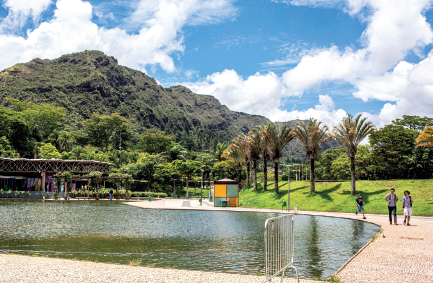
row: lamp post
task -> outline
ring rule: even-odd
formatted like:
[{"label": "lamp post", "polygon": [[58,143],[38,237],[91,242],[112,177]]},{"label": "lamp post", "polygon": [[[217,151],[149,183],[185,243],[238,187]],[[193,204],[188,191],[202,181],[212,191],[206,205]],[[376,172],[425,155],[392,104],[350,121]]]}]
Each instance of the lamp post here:
[{"label": "lamp post", "polygon": [[121,134],[121,129],[120,132],[120,143],[119,147],[120,151],[120,162],[119,166],[121,169],[121,137],[122,139]]},{"label": "lamp post", "polygon": [[291,166],[293,165],[280,164],[283,166],[287,166],[288,168],[288,199],[287,210],[289,213],[290,207],[290,166]]},{"label": "lamp post", "polygon": [[189,196],[188,181],[188,177],[186,175],[186,197],[188,200]]},{"label": "lamp post", "polygon": [[203,183],[203,174],[204,170],[202,168],[201,170],[201,187],[200,202],[200,206],[202,206],[202,197]]},{"label": "lamp post", "polygon": [[210,199],[211,187],[212,173],[213,172],[210,172],[209,177],[209,197]]}]

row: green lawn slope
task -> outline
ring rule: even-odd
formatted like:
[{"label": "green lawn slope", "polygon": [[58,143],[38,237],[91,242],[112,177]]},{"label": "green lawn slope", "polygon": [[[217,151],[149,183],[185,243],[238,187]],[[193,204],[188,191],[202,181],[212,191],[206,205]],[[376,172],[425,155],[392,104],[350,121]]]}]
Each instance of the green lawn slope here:
[{"label": "green lawn slope", "polygon": [[[391,188],[395,188],[396,193],[399,197],[400,206],[397,210],[399,215],[404,214],[401,210],[401,201],[404,190],[409,190],[414,201],[413,206],[413,215],[424,216],[433,216],[433,179],[429,180],[396,180],[374,181],[357,181],[356,186],[357,194],[361,193],[364,200],[366,213],[381,214],[388,214],[387,202],[384,199],[385,195],[389,193]],[[290,206],[293,210],[295,206],[300,210],[324,211],[339,212],[355,212],[356,208],[355,197],[351,197],[351,181],[332,183],[316,183],[316,192],[312,196],[310,193],[310,185],[309,181],[300,181],[296,182],[292,181],[290,184]],[[259,181],[258,186],[258,192],[254,191],[252,187],[243,191],[239,195],[240,207],[258,208],[281,209],[281,203],[283,200],[287,201],[287,194],[288,186],[286,181],[279,181],[279,195],[274,194],[274,182],[268,182],[267,191],[263,192],[263,186]]]}]

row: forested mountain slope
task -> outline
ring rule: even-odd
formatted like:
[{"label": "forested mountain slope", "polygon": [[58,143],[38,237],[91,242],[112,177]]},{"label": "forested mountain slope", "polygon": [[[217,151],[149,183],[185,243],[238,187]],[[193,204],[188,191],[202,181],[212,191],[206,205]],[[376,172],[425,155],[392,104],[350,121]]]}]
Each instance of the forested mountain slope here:
[{"label": "forested mountain slope", "polygon": [[[212,96],[196,94],[184,86],[176,86],[169,88],[162,87],[152,78],[141,72],[119,65],[116,59],[98,51],[85,51],[83,52],[65,55],[53,60],[47,60],[35,59],[27,63],[21,63],[0,72],[0,101],[3,106],[10,104],[4,99],[10,97],[25,101],[31,101],[38,104],[49,103],[66,108],[67,112],[64,124],[64,130],[75,131],[84,130],[83,122],[94,113],[107,114],[117,113],[133,121],[134,128],[132,144],[137,143],[141,133],[148,129],[154,128],[177,135],[177,140],[190,150],[200,150],[215,149],[217,142],[228,141],[242,133],[247,133],[252,127],[270,122],[266,117],[232,111]],[[294,156],[302,158],[300,144],[295,140],[287,147],[289,153],[293,148]],[[336,141],[332,143],[333,147],[337,145]]]}]

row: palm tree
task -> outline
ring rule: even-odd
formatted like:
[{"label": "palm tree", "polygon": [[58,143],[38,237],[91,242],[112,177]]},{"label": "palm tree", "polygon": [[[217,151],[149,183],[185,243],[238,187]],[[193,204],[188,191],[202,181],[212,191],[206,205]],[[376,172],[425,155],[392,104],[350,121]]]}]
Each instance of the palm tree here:
[{"label": "palm tree", "polygon": [[255,128],[251,129],[247,136],[246,135],[247,149],[247,156],[249,159],[249,161],[253,162],[253,179],[254,189],[256,192],[257,188],[257,172],[256,174],[257,166],[257,162],[260,158],[261,137],[261,131],[260,133],[261,128],[262,127],[258,126]]},{"label": "palm tree", "polygon": [[362,114],[360,114],[355,117],[349,114],[342,119],[341,123],[335,126],[331,134],[332,136],[343,144],[347,150],[347,155],[351,160],[351,196],[355,196],[356,191],[355,186],[355,157],[357,152],[357,148],[364,138],[368,136],[371,132],[375,130],[375,126],[370,122],[366,122],[367,117],[362,118]]},{"label": "palm tree", "polygon": [[274,172],[275,190],[276,195],[279,193],[278,186],[278,169],[279,163],[283,154],[282,152],[284,148],[295,136],[295,134],[290,126],[285,124],[281,127],[275,123],[269,123],[266,127],[265,132],[266,140],[268,143],[268,147],[270,154],[270,159],[274,164]]},{"label": "palm tree", "polygon": [[236,163],[238,171],[238,189],[240,192],[241,188],[241,177],[242,167],[244,162],[245,156],[245,150],[239,145],[233,143],[223,152],[222,157],[227,158],[231,160]]},{"label": "palm tree", "polygon": [[185,148],[181,145],[178,143],[176,143],[166,151],[161,153],[161,154],[171,162],[175,160],[185,160],[185,155],[187,152]]},{"label": "palm tree", "polygon": [[59,135],[58,140],[55,141],[58,142],[60,148],[59,152],[65,151],[67,152],[71,152],[73,149],[74,143],[76,142],[74,136],[71,132],[63,131],[61,131]]},{"label": "palm tree", "polygon": [[264,179],[263,186],[263,192],[267,191],[267,161],[270,160],[270,156],[269,152],[267,139],[265,135],[267,125],[266,124],[261,127],[259,127],[260,136],[260,140],[259,149],[260,150],[259,155],[260,158],[263,159],[263,181]]},{"label": "palm tree", "polygon": [[242,134],[243,135],[240,135],[233,140],[233,143],[238,146],[238,147],[243,153],[245,157],[244,160],[245,164],[246,162],[247,170],[247,182],[248,188],[250,185],[250,168],[251,158],[248,153],[249,149],[248,150],[249,146],[248,138],[246,135]]},{"label": "palm tree", "polygon": [[216,152],[215,154],[219,162],[222,161],[222,156],[225,150],[227,149],[228,145],[226,141],[222,143],[218,143],[216,147]]},{"label": "palm tree", "polygon": [[415,148],[416,149],[420,147],[432,147],[433,149],[433,127],[431,126],[427,126],[418,136],[416,139],[416,142],[417,144]]},{"label": "palm tree", "polygon": [[327,133],[328,129],[325,125],[321,126],[322,122],[315,120],[317,119],[310,118],[308,123],[303,122],[299,120],[299,125],[296,126],[294,130],[295,133],[302,146],[303,151],[305,152],[306,156],[310,158],[311,162],[310,175],[311,189],[311,193],[315,193],[314,167],[314,160],[316,157],[318,152],[323,144],[327,142],[331,138],[328,132]]}]

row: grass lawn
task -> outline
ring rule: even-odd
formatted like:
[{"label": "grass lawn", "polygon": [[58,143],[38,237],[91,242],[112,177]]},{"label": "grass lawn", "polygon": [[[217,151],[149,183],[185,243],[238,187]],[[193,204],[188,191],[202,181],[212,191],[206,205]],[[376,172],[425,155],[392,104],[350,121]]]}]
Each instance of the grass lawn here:
[{"label": "grass lawn", "polygon": [[[356,181],[356,194],[361,193],[365,204],[365,213],[388,214],[387,202],[383,198],[389,193],[391,188],[395,188],[396,193],[399,198],[397,211],[399,215],[403,215],[401,208],[401,202],[404,190],[409,190],[414,201],[413,206],[413,215],[426,216],[433,216],[433,180],[396,180],[374,181]],[[357,208],[355,200],[358,196],[353,197],[350,195],[351,191],[351,182],[349,181],[334,183],[316,183],[316,192],[312,196],[310,193],[310,185],[309,181],[290,181],[290,208],[294,209],[295,205],[300,210],[326,211],[341,212],[355,212]],[[279,181],[279,193],[277,196],[274,191],[274,182],[268,182],[267,191],[263,192],[263,188],[262,183],[258,182],[258,190],[256,193],[252,187],[243,191],[239,194],[240,207],[281,209],[281,203],[283,200],[287,201],[288,186],[286,181]]]}]

